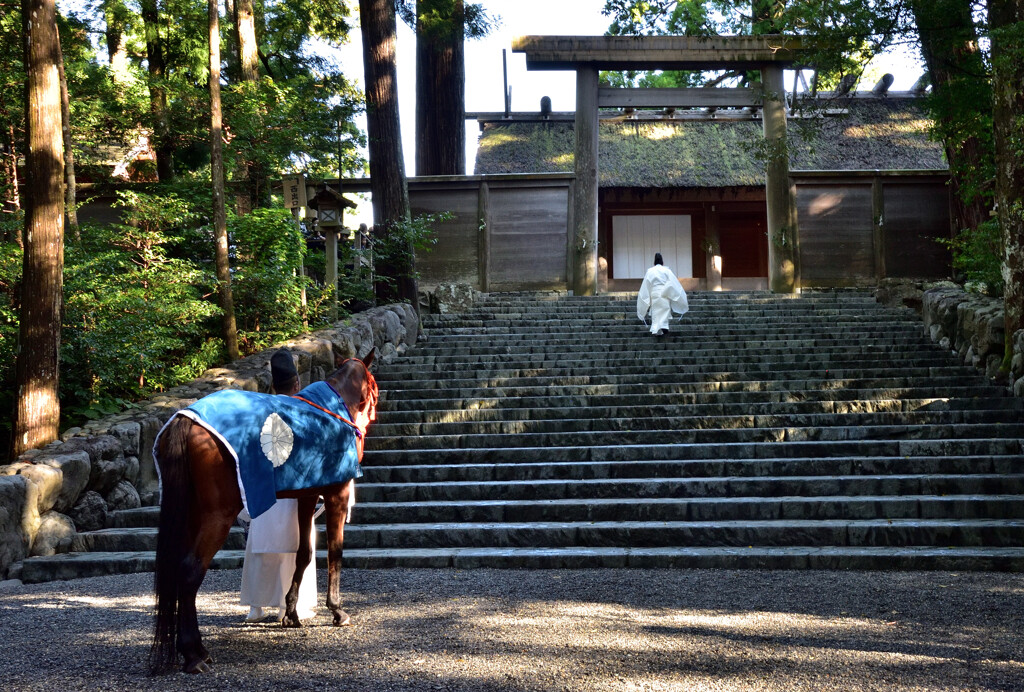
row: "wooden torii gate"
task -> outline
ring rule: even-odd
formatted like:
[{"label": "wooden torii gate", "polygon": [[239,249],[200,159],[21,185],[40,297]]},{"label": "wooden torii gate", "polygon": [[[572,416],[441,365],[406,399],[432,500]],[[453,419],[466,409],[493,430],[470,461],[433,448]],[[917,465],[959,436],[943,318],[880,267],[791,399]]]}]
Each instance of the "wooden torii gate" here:
[{"label": "wooden torii gate", "polygon": [[[575,153],[575,189],[572,209],[573,289],[576,296],[597,294],[598,156],[598,109],[604,107],[761,107],[767,155],[766,173],[769,285],[773,292],[796,293],[800,291],[799,256],[795,193],[791,185],[786,140],[786,112],[783,70],[795,61],[802,49],[799,37],[765,35],[712,37],[640,36],[523,36],[513,40],[513,51],[525,53],[529,70],[576,70]],[[761,89],[627,89],[598,87],[599,70],[723,70],[760,70],[762,77]]]}]

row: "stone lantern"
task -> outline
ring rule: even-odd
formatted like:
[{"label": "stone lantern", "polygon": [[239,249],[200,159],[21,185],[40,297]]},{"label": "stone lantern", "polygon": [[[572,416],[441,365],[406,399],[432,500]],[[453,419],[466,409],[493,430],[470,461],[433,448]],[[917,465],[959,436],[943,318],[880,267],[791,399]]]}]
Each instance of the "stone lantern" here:
[{"label": "stone lantern", "polygon": [[337,250],[338,244],[338,237],[343,228],[343,214],[345,208],[356,208],[356,204],[328,186],[322,185],[308,205],[316,209],[318,227],[325,239],[326,265],[326,283],[334,289],[330,305],[330,317],[332,321],[336,321],[338,317],[337,296],[338,256]]}]

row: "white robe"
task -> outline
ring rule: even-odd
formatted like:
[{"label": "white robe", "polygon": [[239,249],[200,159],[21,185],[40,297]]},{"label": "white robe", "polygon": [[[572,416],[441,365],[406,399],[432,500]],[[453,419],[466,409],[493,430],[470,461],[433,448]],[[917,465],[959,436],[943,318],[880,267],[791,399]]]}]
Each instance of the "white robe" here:
[{"label": "white robe", "polygon": [[645,316],[650,310],[651,318],[650,332],[654,334],[667,329],[672,311],[682,315],[688,311],[688,299],[678,279],[672,271],[662,265],[654,265],[646,273],[637,298],[637,317],[646,322]]},{"label": "white robe", "polygon": [[[297,514],[297,499],[278,499],[272,507],[252,521],[246,544],[242,575],[240,598],[242,605],[284,608],[286,594],[290,587],[295,568],[295,553],[298,549],[299,537]],[[317,603],[315,550],[316,529],[315,522],[311,529],[311,545],[314,549],[314,555],[303,574],[298,596],[297,609],[300,619],[308,619],[314,615]]]}]

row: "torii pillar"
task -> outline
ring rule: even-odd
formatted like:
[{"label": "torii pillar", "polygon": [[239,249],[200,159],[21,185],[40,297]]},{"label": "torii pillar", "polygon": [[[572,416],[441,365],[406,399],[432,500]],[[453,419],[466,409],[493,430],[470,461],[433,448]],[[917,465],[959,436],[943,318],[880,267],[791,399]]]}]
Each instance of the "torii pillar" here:
[{"label": "torii pillar", "polygon": [[[575,122],[575,187],[570,245],[574,256],[567,263],[575,269],[571,284],[576,295],[597,294],[598,150],[599,108],[620,106],[627,102],[635,107],[762,105],[764,132],[767,144],[766,187],[770,289],[780,293],[797,293],[800,289],[798,235],[794,190],[789,179],[783,69],[792,63],[802,48],[799,38],[782,36],[675,37],[671,36],[637,37],[523,36],[513,40],[513,51],[526,53],[528,69],[577,71],[577,98]],[[747,89],[598,89],[598,70],[659,70],[762,70],[763,90],[754,97]]]}]

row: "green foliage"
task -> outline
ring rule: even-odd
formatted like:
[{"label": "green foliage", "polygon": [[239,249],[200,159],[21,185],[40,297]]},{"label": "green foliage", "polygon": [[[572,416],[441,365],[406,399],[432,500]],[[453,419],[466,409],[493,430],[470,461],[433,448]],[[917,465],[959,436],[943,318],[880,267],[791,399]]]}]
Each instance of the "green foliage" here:
[{"label": "green foliage", "polygon": [[1001,229],[997,220],[992,219],[983,223],[975,230],[963,229],[952,239],[937,239],[938,242],[951,250],[953,258],[953,266],[966,283],[979,286],[986,295],[1001,296],[1005,287],[1001,269],[1003,257]]},{"label": "green foliage", "polygon": [[20,283],[22,271],[22,249],[15,243],[0,242],[0,413],[0,450],[8,450],[11,425],[7,412],[13,411],[15,387],[15,365],[16,347],[19,336],[19,305]]},{"label": "green foliage", "polygon": [[[396,7],[398,14],[407,25],[427,36],[443,39],[452,33],[453,27],[452,19],[455,13],[455,0],[397,0]],[[463,6],[463,34],[465,38],[475,39],[485,37],[500,21],[499,17],[490,15],[481,3],[465,2]]]},{"label": "green foliage", "polygon": [[[375,265],[379,267],[414,267],[414,257],[431,250],[436,242],[435,226],[452,218],[450,211],[441,213],[419,215],[412,219],[390,225],[387,233],[373,236],[373,252]],[[398,279],[408,276],[397,271],[387,275],[378,272],[376,279],[381,284],[388,286],[389,290],[395,287]]]},{"label": "green foliage", "polygon": [[236,265],[232,280],[240,347],[245,352],[254,352],[302,331],[304,322],[308,324],[309,314],[302,309],[301,292],[307,281],[299,272],[305,252],[305,245],[301,232],[296,226],[288,210],[279,209],[257,209],[247,216],[233,217],[229,223],[229,232],[234,241]]},{"label": "green foliage", "polygon": [[161,196],[121,191],[118,202],[125,222],[109,226],[83,226],[81,244],[67,247],[65,275],[65,316],[62,331],[62,399],[70,412],[85,416],[104,410],[111,400],[138,398],[156,389],[171,387],[186,377],[193,377],[214,362],[213,358],[190,369],[180,365],[207,337],[219,309],[205,297],[216,291],[213,273],[194,260],[173,254],[188,234],[182,231],[195,223],[197,216],[191,205],[171,191]]},{"label": "green foliage", "polygon": [[[699,36],[778,34],[814,36],[814,45],[805,60],[818,70],[822,88],[830,88],[845,74],[859,74],[868,59],[890,45],[896,36],[906,11],[902,0],[870,0],[866,2],[778,2],[773,0],[619,0],[606,0],[602,13],[611,18],[608,35],[676,35]],[[709,75],[674,73],[678,83],[672,86],[698,86],[709,81]],[[757,80],[756,75],[742,75],[742,81]]]},{"label": "green foliage", "polygon": [[289,171],[297,166],[311,177],[338,176],[340,158],[341,171],[348,173],[364,170],[365,164],[357,149],[365,144],[365,139],[353,122],[354,115],[362,108],[362,99],[357,89],[340,74],[315,75],[301,73],[282,83],[265,77],[256,82],[241,82],[224,91],[224,104],[227,112],[226,125],[230,138],[226,159],[230,171],[239,158],[257,165],[265,171]]}]

